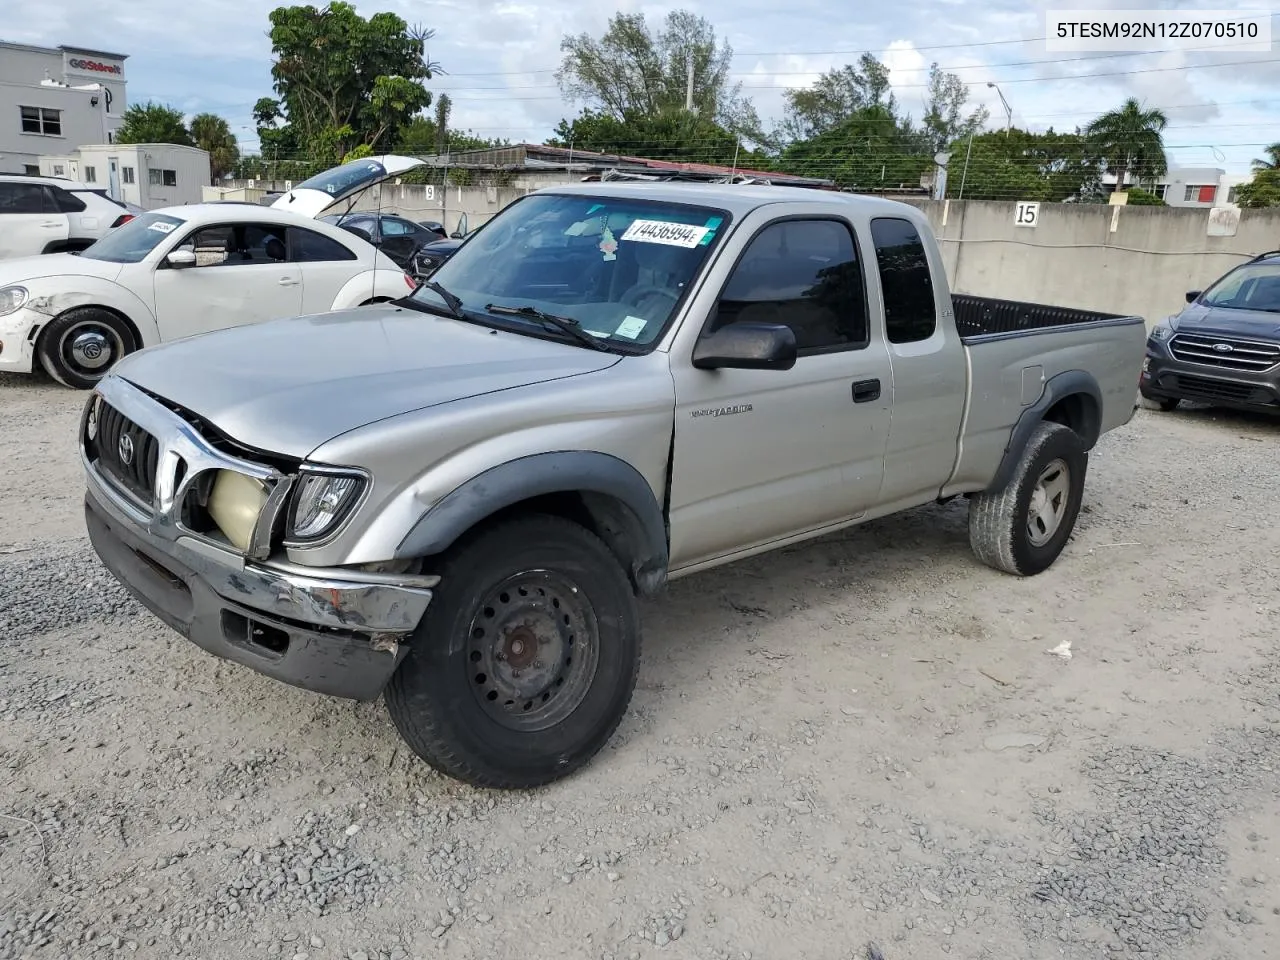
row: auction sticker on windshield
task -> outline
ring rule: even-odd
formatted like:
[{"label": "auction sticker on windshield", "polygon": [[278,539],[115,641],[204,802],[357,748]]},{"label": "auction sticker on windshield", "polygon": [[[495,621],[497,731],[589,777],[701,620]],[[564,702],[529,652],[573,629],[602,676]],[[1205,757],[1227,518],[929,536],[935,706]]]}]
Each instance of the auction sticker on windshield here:
[{"label": "auction sticker on windshield", "polygon": [[708,227],[652,220],[635,220],[628,227],[620,239],[626,241],[654,243],[691,248],[697,247],[708,231]]},{"label": "auction sticker on windshield", "polygon": [[166,234],[170,232],[175,228],[176,224],[162,221],[158,221],[149,225],[148,229]]}]

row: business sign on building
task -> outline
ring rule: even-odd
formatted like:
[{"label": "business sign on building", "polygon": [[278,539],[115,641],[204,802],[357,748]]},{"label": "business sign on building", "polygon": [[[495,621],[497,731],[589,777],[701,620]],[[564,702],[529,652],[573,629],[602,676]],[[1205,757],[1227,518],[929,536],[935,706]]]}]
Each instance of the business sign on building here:
[{"label": "business sign on building", "polygon": [[91,75],[104,76],[123,76],[123,65],[118,62],[109,61],[86,55],[71,55],[66,60],[68,70]]}]

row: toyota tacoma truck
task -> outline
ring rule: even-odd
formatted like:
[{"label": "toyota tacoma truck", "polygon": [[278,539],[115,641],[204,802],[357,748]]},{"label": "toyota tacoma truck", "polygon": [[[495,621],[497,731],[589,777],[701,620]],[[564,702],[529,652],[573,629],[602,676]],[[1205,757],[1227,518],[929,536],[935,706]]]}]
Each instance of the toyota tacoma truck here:
[{"label": "toyota tacoma truck", "polygon": [[128,355],[92,392],[80,422],[87,529],[99,558],[147,608],[207,652],[312,692],[364,701],[383,697],[395,727],[416,754],[442,773],[476,785],[521,789],[549,783],[581,768],[610,740],[632,697],[641,652],[637,599],[655,596],[670,580],[921,505],[967,497],[971,548],[980,562],[1014,576],[1040,575],[1063,552],[1080,510],[1089,454],[1100,436],[1133,418],[1146,336],[1143,319],[951,294],[931,226],[914,206],[876,198],[768,186],[592,183],[543,189],[519,199],[474,233],[426,283],[396,303],[216,331]]}]

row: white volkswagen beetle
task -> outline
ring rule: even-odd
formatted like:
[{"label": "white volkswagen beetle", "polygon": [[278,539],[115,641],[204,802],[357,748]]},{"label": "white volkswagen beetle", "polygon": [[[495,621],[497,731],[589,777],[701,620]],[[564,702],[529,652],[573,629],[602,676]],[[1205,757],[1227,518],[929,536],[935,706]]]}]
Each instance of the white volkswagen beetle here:
[{"label": "white volkswagen beetle", "polygon": [[386,156],[361,159],[326,171],[283,194],[270,206],[222,202],[164,208],[139,215],[78,254],[52,254],[0,261],[0,372],[31,373],[37,364],[62,385],[89,390],[121,356],[149,346],[223,328],[398,299],[410,293],[417,284],[399,266],[360,235],[314,218],[343,202],[349,212],[361,193],[381,180],[423,163],[415,158]]}]

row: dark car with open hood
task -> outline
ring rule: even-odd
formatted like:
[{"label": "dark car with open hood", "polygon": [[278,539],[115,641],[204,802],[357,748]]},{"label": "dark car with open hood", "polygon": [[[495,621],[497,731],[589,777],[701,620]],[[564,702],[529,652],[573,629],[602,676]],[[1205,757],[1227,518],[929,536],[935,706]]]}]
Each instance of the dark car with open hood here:
[{"label": "dark car with open hood", "polygon": [[1187,306],[1179,313],[1163,320],[1150,331],[1139,391],[1149,406],[1171,412],[1184,400],[1203,402],[1223,407],[1280,414],[1280,250],[1263,253],[1228,272],[1206,290],[1186,293]]}]

